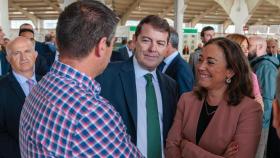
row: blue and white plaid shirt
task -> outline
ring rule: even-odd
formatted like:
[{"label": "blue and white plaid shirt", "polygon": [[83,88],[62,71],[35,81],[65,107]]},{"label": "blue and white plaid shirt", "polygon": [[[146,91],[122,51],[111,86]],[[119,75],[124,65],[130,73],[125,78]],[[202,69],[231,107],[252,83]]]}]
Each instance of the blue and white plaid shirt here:
[{"label": "blue and white plaid shirt", "polygon": [[22,158],[55,157],[133,157],[143,157],[139,151],[130,140],[130,137],[126,134],[124,125],[120,115],[107,101],[99,95],[101,89],[98,83],[86,75],[58,61],[55,61],[49,73],[40,81],[27,98],[23,107],[20,119],[20,128],[19,134],[21,154]]}]

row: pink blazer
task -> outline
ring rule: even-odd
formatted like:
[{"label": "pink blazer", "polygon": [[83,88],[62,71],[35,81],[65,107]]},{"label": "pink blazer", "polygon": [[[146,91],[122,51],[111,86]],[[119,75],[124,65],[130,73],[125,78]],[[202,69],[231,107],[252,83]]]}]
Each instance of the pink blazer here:
[{"label": "pink blazer", "polygon": [[182,95],[177,106],[177,110],[172,127],[169,132],[166,142],[166,151],[165,149],[166,158],[178,158],[182,157],[187,158],[221,158],[230,142],[237,141],[239,148],[235,158],[254,158],[256,153],[261,133],[262,117],[262,111],[261,107],[257,102],[250,98],[244,97],[240,104],[236,106],[229,106],[225,100],[221,101],[217,110],[209,123],[202,136],[198,145],[195,144],[197,126],[204,99],[201,101],[197,99],[193,92],[189,92]]}]

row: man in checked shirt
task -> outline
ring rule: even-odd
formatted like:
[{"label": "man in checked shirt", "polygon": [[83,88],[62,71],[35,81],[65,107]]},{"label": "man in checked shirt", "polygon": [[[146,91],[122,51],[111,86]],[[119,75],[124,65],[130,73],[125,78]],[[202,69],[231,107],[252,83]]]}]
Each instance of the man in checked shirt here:
[{"label": "man in checked shirt", "polygon": [[100,2],[92,0],[85,0],[73,3],[64,10],[59,17],[56,30],[58,47],[60,53],[59,60],[55,61],[50,71],[36,86],[27,98],[23,107],[20,120],[20,144],[21,154],[22,158],[54,157],[76,158],[85,157],[142,157],[137,148],[131,143],[130,138],[125,131],[125,127],[120,116],[109,103],[109,102],[99,95],[101,88],[94,78],[103,71],[109,62],[112,50],[114,38],[114,33],[118,20],[115,14]]}]

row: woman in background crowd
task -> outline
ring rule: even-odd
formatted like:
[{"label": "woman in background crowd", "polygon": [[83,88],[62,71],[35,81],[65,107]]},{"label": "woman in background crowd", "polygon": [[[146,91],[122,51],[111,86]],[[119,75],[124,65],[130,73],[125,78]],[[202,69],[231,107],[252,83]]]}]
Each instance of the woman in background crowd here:
[{"label": "woman in background crowd", "polygon": [[[225,37],[237,43],[241,48],[246,57],[248,57],[249,49],[249,41],[247,37],[243,35],[239,34],[230,34]],[[262,98],[261,94],[257,77],[255,73],[250,69],[251,77],[252,77],[253,89],[253,96],[254,96],[256,101],[262,106],[262,109],[264,109],[263,101]]]}]

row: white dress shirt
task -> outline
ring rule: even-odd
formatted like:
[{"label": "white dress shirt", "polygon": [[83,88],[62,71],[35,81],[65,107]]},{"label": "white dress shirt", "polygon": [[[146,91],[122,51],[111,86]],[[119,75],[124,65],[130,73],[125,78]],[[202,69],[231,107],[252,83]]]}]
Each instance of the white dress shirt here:
[{"label": "white dress shirt", "polygon": [[129,58],[133,55],[132,50],[129,49],[127,45],[126,47],[128,54]]},{"label": "white dress shirt", "polygon": [[[14,71],[12,71],[16,79],[20,85],[22,89],[24,92],[25,96],[28,96],[29,92],[30,92],[28,83],[27,82],[28,78],[25,77],[19,74]],[[32,74],[34,75],[30,78],[34,81],[34,84],[37,84],[36,77],[35,79],[35,74]]]},{"label": "white dress shirt", "polygon": [[173,53],[169,56],[164,59],[165,65],[162,71],[164,74],[166,70],[173,60],[179,53],[178,51],[177,51]]},{"label": "white dress shirt", "polygon": [[133,63],[135,71],[135,77],[137,96],[137,146],[138,148],[145,157],[147,157],[147,123],[146,102],[146,80],[144,77],[147,73],[151,73],[153,75],[153,79],[152,79],[155,90],[156,95],[157,103],[159,118],[161,136],[161,140],[162,158],[164,158],[163,137],[162,132],[163,134],[163,116],[162,99],[159,84],[156,73],[156,70],[155,70],[151,72],[144,69],[139,65],[134,55],[133,59]]}]

